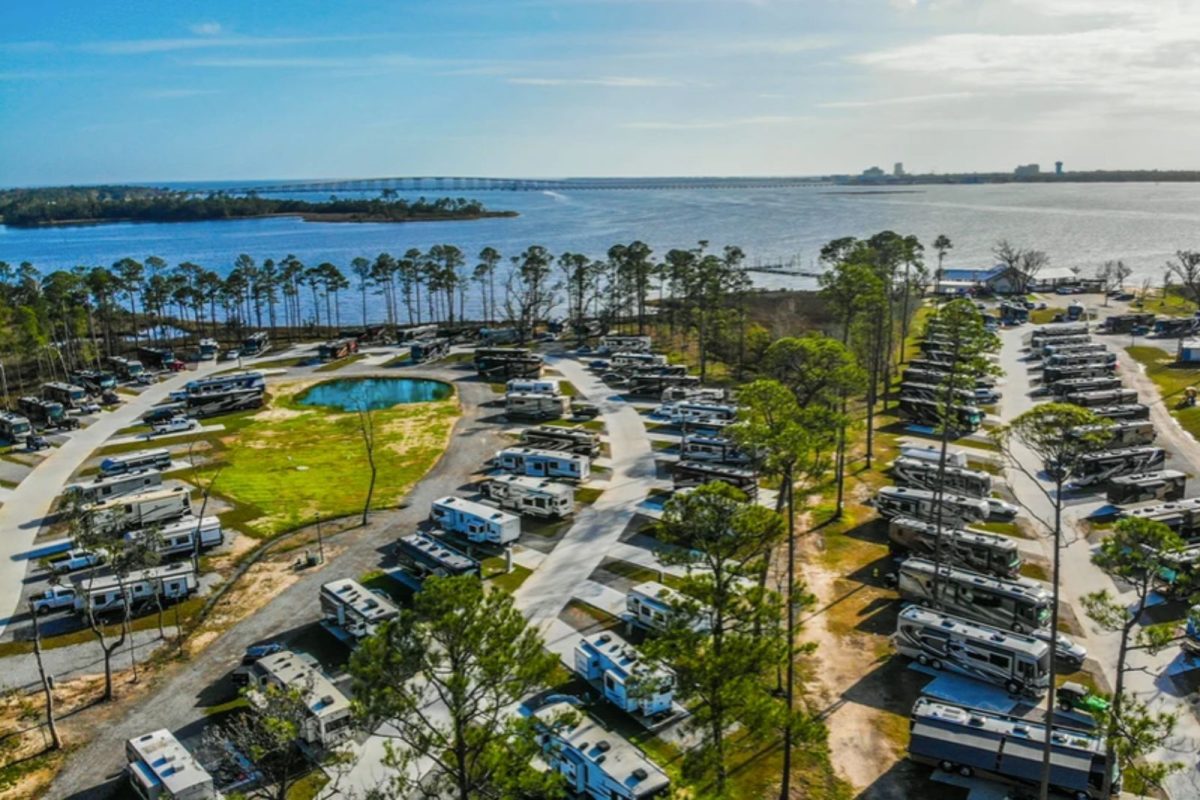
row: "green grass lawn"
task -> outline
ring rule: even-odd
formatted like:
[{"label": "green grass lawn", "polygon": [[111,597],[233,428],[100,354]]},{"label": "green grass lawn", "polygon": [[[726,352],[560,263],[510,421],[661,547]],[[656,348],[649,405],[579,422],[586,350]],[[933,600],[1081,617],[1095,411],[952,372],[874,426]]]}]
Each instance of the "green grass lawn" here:
[{"label": "green grass lawn", "polygon": [[[336,517],[360,512],[368,489],[369,472],[357,415],[293,405],[290,396],[272,398],[267,408],[244,417],[234,430],[215,435],[214,461],[199,469],[197,479],[203,486],[217,468],[221,470],[212,491],[236,504],[236,526],[255,536],[268,537],[320,517]],[[404,405],[375,412],[377,480],[372,505],[379,508],[394,506],[441,455],[450,429],[459,413],[456,397],[441,402]]]},{"label": "green grass lawn", "polygon": [[493,557],[482,561],[483,577],[490,585],[508,592],[512,593],[532,574],[531,570],[518,564],[514,564],[512,573],[504,573],[505,561],[503,557]]},{"label": "green grass lawn", "polygon": [[1051,323],[1056,315],[1063,312],[1065,310],[1058,307],[1050,307],[1043,309],[1035,309],[1030,311],[1030,323],[1038,325]]},{"label": "green grass lawn", "polygon": [[592,504],[599,498],[603,491],[602,489],[585,487],[575,489],[575,500],[580,503],[587,504]]},{"label": "green grass lawn", "polygon": [[1156,347],[1148,346],[1133,346],[1126,348],[1129,355],[1145,367],[1147,374],[1157,386],[1162,401],[1185,429],[1195,437],[1200,437],[1200,406],[1182,409],[1175,408],[1189,386],[1200,386],[1200,369],[1174,367],[1174,356]]}]

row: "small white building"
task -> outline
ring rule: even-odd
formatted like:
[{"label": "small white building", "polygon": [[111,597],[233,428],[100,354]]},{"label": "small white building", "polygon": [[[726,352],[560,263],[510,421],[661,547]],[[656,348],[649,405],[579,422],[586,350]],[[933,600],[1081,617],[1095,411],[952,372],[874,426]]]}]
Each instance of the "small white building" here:
[{"label": "small white building", "polygon": [[319,599],[324,622],[356,639],[360,639],[374,634],[380,625],[400,615],[400,609],[391,599],[371,591],[355,580],[346,578],[327,582],[320,589]]},{"label": "small white building", "polygon": [[471,541],[506,545],[516,541],[520,537],[521,527],[519,517],[486,505],[454,496],[447,496],[433,502],[429,518],[444,530],[461,534]]},{"label": "small white building", "polygon": [[[562,701],[541,706],[534,714],[539,725],[543,754],[550,768],[564,776],[568,788],[574,795],[602,800],[640,800],[665,795],[671,784],[667,775],[637,747],[614,731],[605,729],[589,717],[579,715],[571,704]],[[572,724],[560,721],[569,715],[574,715],[578,720]]]},{"label": "small white building", "polygon": [[330,749],[352,733],[352,714],[349,700],[320,669],[294,652],[284,650],[259,659],[250,667],[249,676],[251,689],[249,696],[251,702],[262,702],[261,692],[272,686],[285,691],[298,690],[305,701],[309,715],[301,728],[299,738],[310,744]]},{"label": "small white building", "polygon": [[605,632],[581,639],[574,652],[574,671],[586,680],[600,684],[605,699],[622,710],[644,716],[651,716],[670,712],[673,700],[674,676],[670,671],[650,665],[642,661],[636,649],[622,638],[611,632]]},{"label": "small white building", "polygon": [[1178,363],[1200,363],[1200,339],[1185,339],[1180,344],[1178,359]]},{"label": "small white building", "polygon": [[137,795],[145,800],[204,800],[220,797],[212,777],[168,730],[160,729],[126,741],[127,772],[130,786]]}]

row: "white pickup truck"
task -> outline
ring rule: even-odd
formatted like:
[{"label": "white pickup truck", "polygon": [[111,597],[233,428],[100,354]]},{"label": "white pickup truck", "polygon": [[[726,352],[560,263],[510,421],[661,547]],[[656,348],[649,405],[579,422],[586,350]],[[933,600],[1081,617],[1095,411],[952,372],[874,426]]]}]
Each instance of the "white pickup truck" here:
[{"label": "white pickup truck", "polygon": [[58,609],[74,607],[77,591],[74,587],[53,586],[45,590],[43,594],[34,598],[32,604],[34,613],[43,614]]},{"label": "white pickup truck", "polygon": [[49,568],[56,573],[68,573],[102,564],[106,559],[106,555],[103,551],[96,552],[81,550],[69,550],[50,556],[47,560]]}]

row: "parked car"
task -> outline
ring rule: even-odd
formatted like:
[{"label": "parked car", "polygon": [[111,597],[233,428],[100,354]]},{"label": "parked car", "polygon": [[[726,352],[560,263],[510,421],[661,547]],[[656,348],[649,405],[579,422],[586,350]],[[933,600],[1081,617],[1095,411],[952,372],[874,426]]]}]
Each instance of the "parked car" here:
[{"label": "parked car", "polygon": [[240,351],[236,349],[226,350],[223,356],[223,360],[228,361],[232,361],[236,360],[240,358]]},{"label": "parked car", "polygon": [[246,648],[241,663],[244,666],[249,666],[255,663],[262,658],[282,651],[284,647],[281,643],[275,642],[268,642],[260,644],[252,645]]},{"label": "parked car", "polygon": [[152,409],[141,417],[145,423],[152,425],[174,419],[183,415],[183,411],[181,407],[164,406]]},{"label": "parked car", "polygon": [[[1077,671],[1083,664],[1087,657],[1087,649],[1064,634],[1060,633],[1054,644],[1055,657],[1061,662]],[[1036,629],[1031,635],[1050,643],[1050,631],[1043,629]]]},{"label": "parked car", "polygon": [[582,419],[593,419],[597,417],[600,412],[598,407],[594,404],[583,402],[572,402],[571,407],[572,417]]},{"label": "parked car", "polygon": [[1084,685],[1074,682],[1067,682],[1058,687],[1056,697],[1060,709],[1067,711],[1076,710],[1096,715],[1107,711],[1109,707],[1109,702],[1103,698],[1090,692]]},{"label": "parked car", "polygon": [[111,406],[120,404],[121,400],[119,396],[116,392],[107,389],[102,395],[101,399],[102,405]]},{"label": "parked car", "polygon": [[576,349],[576,355],[587,355],[592,354],[593,350],[590,346],[584,345]]},{"label": "parked car", "polygon": [[76,591],[75,587],[53,586],[46,590],[32,601],[32,607],[35,614],[44,614],[54,610],[74,607],[76,596]]},{"label": "parked car", "polygon": [[100,405],[94,401],[90,400],[83,402],[79,407],[80,413],[87,415],[100,413],[102,409]]},{"label": "parked car", "polygon": [[146,373],[141,373],[135,377],[133,382],[137,385],[144,386],[148,386],[153,384],[157,381],[155,377]]},{"label": "parked car", "polygon": [[989,497],[985,499],[988,504],[991,517],[999,519],[1010,520],[1016,517],[1019,512],[1019,506],[994,497]]},{"label": "parked car", "polygon": [[197,425],[197,421],[193,419],[185,417],[176,417],[171,419],[154,424],[152,428],[153,434],[159,435],[189,431],[194,429]]},{"label": "parked car", "polygon": [[609,366],[609,362],[606,360],[600,359],[596,359],[589,362],[588,367],[593,370],[607,370]]},{"label": "parked car", "polygon": [[30,434],[26,436],[25,443],[26,450],[31,452],[50,448],[51,444],[44,436],[37,434]]},{"label": "parked car", "polygon": [[72,572],[102,564],[106,561],[107,556],[103,551],[70,550],[50,556],[47,560],[49,568],[54,572],[60,574]]}]

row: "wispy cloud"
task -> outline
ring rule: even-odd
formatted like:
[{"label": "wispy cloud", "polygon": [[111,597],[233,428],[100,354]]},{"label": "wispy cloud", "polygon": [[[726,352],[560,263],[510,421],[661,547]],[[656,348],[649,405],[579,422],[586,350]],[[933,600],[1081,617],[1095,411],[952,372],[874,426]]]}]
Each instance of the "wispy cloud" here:
[{"label": "wispy cloud", "polygon": [[151,99],[178,99],[209,95],[220,94],[219,90],[213,89],[185,88],[150,89],[143,93],[144,96]]},{"label": "wispy cloud", "polygon": [[726,128],[772,126],[785,125],[808,121],[811,117],[801,116],[765,115],[716,120],[670,121],[637,121],[622,123],[619,127],[627,129],[675,131],[719,129]]},{"label": "wispy cloud", "polygon": [[319,43],[357,41],[373,37],[282,37],[205,35],[193,37],[157,38],[85,42],[78,47],[83,51],[106,55],[136,55],[205,49],[267,47],[302,45]]},{"label": "wispy cloud", "polygon": [[522,77],[507,78],[507,83],[519,85],[556,87],[561,86],[588,86],[622,88],[662,88],[682,86],[683,82],[662,78],[625,76],[621,77],[572,78]]},{"label": "wispy cloud", "polygon": [[200,36],[214,36],[220,34],[223,29],[219,22],[203,22],[191,25],[189,28],[193,34]]},{"label": "wispy cloud", "polygon": [[831,101],[817,104],[819,108],[838,109],[870,108],[884,106],[898,106],[952,100],[966,99],[973,96],[972,92],[964,91],[891,97],[863,100]]}]

